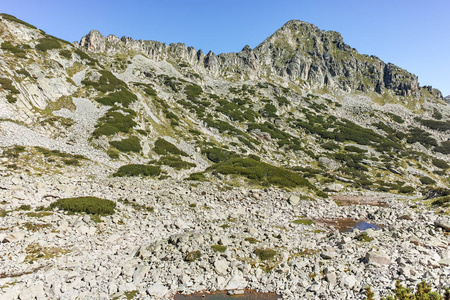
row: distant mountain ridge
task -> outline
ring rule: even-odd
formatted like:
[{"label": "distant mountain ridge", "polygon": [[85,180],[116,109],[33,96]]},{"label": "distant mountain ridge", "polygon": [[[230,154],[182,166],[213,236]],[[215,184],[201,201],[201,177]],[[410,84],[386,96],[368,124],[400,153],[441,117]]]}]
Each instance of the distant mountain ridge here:
[{"label": "distant mountain ridge", "polygon": [[[119,38],[113,35],[103,37],[100,32],[93,30],[80,40],[80,47],[94,53],[103,53],[111,55],[132,50],[142,53],[154,60],[182,60],[190,65],[199,72],[213,77],[234,78],[241,80],[250,79],[255,80],[266,77],[273,78],[277,76],[296,83],[300,81],[305,82],[316,88],[329,87],[335,87],[348,92],[357,90],[365,92],[373,91],[381,94],[386,89],[394,91],[396,95],[421,97],[422,92],[416,76],[390,63],[386,64],[377,57],[360,54],[354,49],[345,43],[340,33],[333,31],[324,31],[311,24],[297,20],[293,20],[288,22],[254,49],[246,46],[238,53],[231,52],[217,55],[210,51],[205,55],[202,50],[197,51],[193,48],[181,43],[167,45],[161,42],[137,40],[126,37]],[[437,98],[442,99],[442,94],[436,89],[426,87]]]}]

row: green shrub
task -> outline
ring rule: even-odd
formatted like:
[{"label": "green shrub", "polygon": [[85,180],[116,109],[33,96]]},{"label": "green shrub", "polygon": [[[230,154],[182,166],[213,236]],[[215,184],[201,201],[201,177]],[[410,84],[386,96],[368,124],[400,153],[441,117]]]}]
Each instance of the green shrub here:
[{"label": "green shrub", "polygon": [[0,84],[4,90],[8,90],[11,94],[18,94],[20,93],[18,89],[12,84],[12,80],[11,80],[7,78],[0,78]]},{"label": "green shrub", "polygon": [[415,120],[419,122],[423,125],[429,128],[440,131],[445,131],[450,130],[450,121],[445,121],[427,120],[419,118],[415,118]]},{"label": "green shrub", "polygon": [[206,155],[209,160],[215,163],[223,162],[228,160],[232,157],[237,155],[236,153],[222,149],[214,147],[215,148],[211,148],[203,150],[202,149],[202,154]]},{"label": "green shrub", "polygon": [[271,103],[266,103],[263,110],[268,117],[275,118],[277,117],[277,108]]},{"label": "green shrub", "polygon": [[349,145],[350,146],[346,146],[345,145],[344,150],[351,152],[360,153],[367,153],[368,151],[355,146]]},{"label": "green shrub", "polygon": [[72,57],[72,52],[70,50],[64,49],[66,50],[60,50],[59,55],[68,59],[71,59]]},{"label": "green shrub", "polygon": [[[408,300],[412,299],[421,300],[437,300],[441,299],[445,300],[450,299],[450,291],[448,287],[445,288],[444,297],[443,295],[442,299],[438,292],[432,290],[429,284],[428,284],[423,281],[417,284],[415,293],[412,293],[410,289],[405,287],[401,284],[399,280],[397,280],[394,291],[395,294],[387,296],[387,298],[382,297],[381,300]],[[369,286],[366,290],[366,296],[365,300],[374,300],[373,293]]]},{"label": "green shrub", "polygon": [[429,148],[432,146],[437,146],[437,141],[427,132],[419,128],[415,127],[411,129],[410,128],[409,134],[407,138],[407,142],[412,144],[413,143],[418,142],[425,146],[425,147]]},{"label": "green shrub", "polygon": [[402,186],[404,187],[400,187],[398,190],[399,193],[408,194],[412,193],[416,190],[411,186]]},{"label": "green shrub", "polygon": [[188,100],[193,100],[199,96],[203,91],[201,87],[197,85],[193,84],[185,87],[185,92]]},{"label": "green shrub", "polygon": [[48,37],[39,39],[39,43],[37,44],[35,48],[40,51],[45,52],[49,50],[57,49],[61,48],[61,45],[57,39],[53,38],[46,38]]},{"label": "green shrub", "polygon": [[241,158],[235,157],[224,162],[218,163],[210,168],[222,174],[233,174],[243,176],[251,180],[255,180],[262,185],[276,185],[282,187],[288,187],[292,188],[300,186],[312,187],[308,180],[305,179],[299,175],[291,171],[273,166],[266,163],[249,158]]},{"label": "green shrub", "polygon": [[28,211],[31,210],[31,206],[29,205],[24,205],[26,204],[22,205],[17,209],[22,210]]},{"label": "green shrub", "polygon": [[212,245],[211,247],[214,251],[218,252],[223,253],[226,251],[227,247],[228,246],[218,245]]},{"label": "green shrub", "polygon": [[90,65],[94,66],[96,62],[96,60],[91,58],[91,57],[84,52],[78,49],[75,49],[75,53],[83,60],[87,60],[88,61],[88,65]]},{"label": "green shrub", "polygon": [[196,164],[184,161],[178,156],[167,156],[165,157],[161,157],[159,161],[157,162],[160,164],[166,165],[178,170],[184,169],[188,169],[196,166]]},{"label": "green shrub", "polygon": [[111,141],[110,144],[122,152],[134,152],[139,153],[142,149],[139,138],[134,136],[131,136],[130,138],[119,140],[121,141]]},{"label": "green shrub", "polygon": [[326,149],[327,150],[331,150],[331,151],[340,149],[340,146],[336,143],[331,141],[327,141],[329,142],[326,142],[322,144],[322,148]]},{"label": "green shrub", "polygon": [[392,113],[388,113],[386,114],[392,118],[392,120],[393,120],[398,123],[402,123],[400,124],[404,123],[404,122],[403,118],[402,118],[399,116]]},{"label": "green shrub", "polygon": [[160,167],[158,166],[143,165],[137,164],[128,164],[130,165],[125,165],[120,167],[117,172],[113,174],[113,177],[122,177],[129,176],[127,177],[138,176],[156,176],[160,175],[161,171]]},{"label": "green shrub", "polygon": [[276,251],[268,248],[266,249],[259,249],[259,248],[254,251],[254,252],[259,259],[264,260],[269,260],[274,258],[277,253]]},{"label": "green shrub", "polygon": [[63,162],[64,164],[69,165],[75,166],[79,166],[80,164],[79,160],[75,158],[70,158],[72,159],[64,159]]},{"label": "green shrub", "polygon": [[198,181],[202,181],[206,180],[206,178],[203,172],[196,172],[198,173],[194,173],[190,174],[190,175],[186,180]]},{"label": "green shrub", "polygon": [[176,146],[162,138],[158,138],[155,142],[154,148],[153,149],[157,154],[162,155],[172,154],[176,155],[189,156],[183,151],[179,150]]},{"label": "green shrub", "polygon": [[117,150],[113,148],[111,148],[107,150],[107,154],[110,158],[114,159],[118,159],[119,157],[120,152]]},{"label": "green shrub", "polygon": [[420,182],[425,185],[432,185],[436,184],[436,181],[430,178],[431,177],[424,176],[420,178]]},{"label": "green shrub", "polygon": [[448,169],[450,167],[448,163],[445,160],[434,158],[432,160],[433,165],[441,169],[447,170],[445,169]]},{"label": "green shrub", "polygon": [[432,205],[437,206],[446,207],[450,206],[450,195],[446,195],[448,196],[439,197],[434,200],[433,199]]},{"label": "green shrub", "polygon": [[259,243],[260,241],[252,237],[248,237],[244,239],[246,241],[252,244]]},{"label": "green shrub", "polygon": [[113,106],[117,104],[115,103],[121,103],[124,107],[128,107],[130,103],[131,103],[137,100],[137,96],[128,90],[129,89],[122,88],[122,89],[118,91],[105,96],[98,99],[96,101],[104,105],[109,106]]},{"label": "green shrub", "polygon": [[93,134],[94,137],[98,137],[103,135],[110,136],[120,132],[127,133],[138,124],[134,120],[134,114],[129,114],[125,115],[120,112],[114,111],[114,109],[110,109],[104,116],[99,119]]},{"label": "green shrub", "polygon": [[24,45],[14,46],[11,42],[7,41],[4,41],[1,45],[1,49],[4,50],[8,51],[15,55],[16,57],[21,58],[26,58],[26,53],[25,49],[28,48]]},{"label": "green shrub", "polygon": [[60,199],[50,204],[50,209],[57,208],[70,212],[77,213],[84,213],[96,215],[110,215],[114,214],[115,209],[116,205],[113,201],[99,198],[95,197],[78,197],[76,198],[66,198]]},{"label": "green shrub", "polygon": [[446,140],[448,141],[443,141],[440,146],[437,146],[435,147],[435,151],[445,154],[450,154],[450,140]]}]

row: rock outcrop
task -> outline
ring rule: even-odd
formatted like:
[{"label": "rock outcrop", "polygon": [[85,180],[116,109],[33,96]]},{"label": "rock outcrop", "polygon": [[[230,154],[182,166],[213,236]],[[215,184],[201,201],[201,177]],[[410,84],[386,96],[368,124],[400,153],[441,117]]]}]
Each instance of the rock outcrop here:
[{"label": "rock outcrop", "polygon": [[[334,31],[324,31],[311,24],[302,21],[292,20],[287,23],[254,49],[247,45],[238,53],[233,52],[216,55],[211,51],[205,55],[202,50],[196,50],[181,43],[167,45],[161,42],[153,41],[134,40],[128,37],[119,38],[112,35],[104,37],[97,31],[93,30],[80,40],[79,46],[91,52],[115,54],[132,50],[144,54],[153,60],[160,61],[168,59],[189,64],[192,68],[201,74],[206,74],[215,78],[221,77],[243,79],[255,79],[267,77],[272,78],[276,76],[294,82],[303,81],[314,87],[336,87],[345,91],[382,92],[386,89],[394,91],[396,95],[420,97],[421,93],[417,76],[391,63],[385,63],[376,57],[360,54],[353,48],[345,44],[341,34]],[[442,99],[438,91],[432,94]]]}]

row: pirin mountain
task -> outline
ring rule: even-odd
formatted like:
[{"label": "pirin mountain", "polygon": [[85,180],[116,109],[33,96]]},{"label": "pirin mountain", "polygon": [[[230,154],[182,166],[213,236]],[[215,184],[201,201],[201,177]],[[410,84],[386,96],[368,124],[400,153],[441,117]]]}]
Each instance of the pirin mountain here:
[{"label": "pirin mountain", "polygon": [[[31,210],[45,209],[53,200],[85,196],[112,199],[116,205],[141,212],[151,206],[133,200],[121,192],[111,193],[120,184],[130,184],[121,191],[140,190],[139,181],[148,188],[141,193],[168,187],[159,199],[172,199],[171,190],[183,189],[188,195],[203,187],[208,191],[197,195],[203,202],[212,193],[241,193],[257,202],[273,192],[273,201],[281,201],[290,194],[296,208],[291,212],[300,218],[302,201],[333,204],[336,195],[389,195],[397,199],[441,199],[438,210],[448,210],[450,135],[450,108],[440,91],[429,86],[420,86],[417,76],[391,63],[386,63],[375,56],[361,54],[346,43],[339,32],[321,30],[312,24],[295,20],[290,21],[253,49],[249,45],[236,53],[205,53],[181,43],[167,45],[161,42],[103,35],[94,29],[78,42],[71,43],[50,35],[25,22],[7,14],[0,14],[0,157],[1,190],[17,200],[1,201],[6,218],[19,214],[17,209],[23,206]],[[165,234],[179,233],[186,228],[183,224],[174,229],[164,222]],[[151,208],[178,209],[176,203],[162,204],[156,201]],[[115,225],[128,221],[116,212],[110,221]],[[193,292],[198,282],[180,279]],[[35,190],[23,190],[21,184],[35,182]],[[358,294],[348,280],[341,287]],[[225,247],[233,243],[225,240],[220,242],[210,238],[217,244]],[[187,210],[200,209],[198,201],[190,204]],[[302,279],[309,287],[319,278]],[[218,273],[225,278],[226,271],[217,263]],[[296,257],[317,256],[315,250]],[[240,268],[248,287],[255,288]],[[244,245],[260,242],[264,237],[257,237]],[[124,287],[117,287],[112,294],[127,291]],[[41,188],[39,180],[53,183]],[[87,220],[87,235],[94,223]],[[217,204],[207,206],[207,212],[222,204]],[[198,259],[193,248],[190,259]],[[420,200],[420,205],[428,205],[431,201]],[[95,193],[95,187],[110,191],[99,192]],[[145,250],[134,254],[141,259]],[[61,190],[50,192],[53,186],[58,186]],[[179,240],[172,240],[169,245],[178,245]],[[68,191],[61,186],[73,184]],[[248,229],[246,235],[251,236],[254,229]],[[228,224],[237,217],[228,217]],[[229,198],[220,196],[222,202]]]}]

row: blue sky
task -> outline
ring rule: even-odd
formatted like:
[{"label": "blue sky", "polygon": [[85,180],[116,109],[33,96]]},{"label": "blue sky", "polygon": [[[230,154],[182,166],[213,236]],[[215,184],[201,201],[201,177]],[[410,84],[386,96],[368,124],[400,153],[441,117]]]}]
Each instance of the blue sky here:
[{"label": "blue sky", "polygon": [[43,0],[0,0],[0,10],[24,20],[51,34],[69,41],[78,40],[92,29],[97,29],[105,35],[129,36],[138,39],[156,40],[167,43],[181,42],[207,52],[211,50],[217,54],[225,52],[238,52],[247,44],[253,48],[292,18],[312,23],[324,30],[335,30],[342,34],[346,43],[365,54],[376,55],[386,62],[391,62],[419,76],[420,85],[431,85],[441,90],[445,96],[450,94],[450,0],[380,0],[376,1],[354,0],[326,0],[322,1],[284,0],[260,0],[256,1],[234,0],[164,0],[154,1],[130,0],[126,1],[84,0],[71,1]]}]

